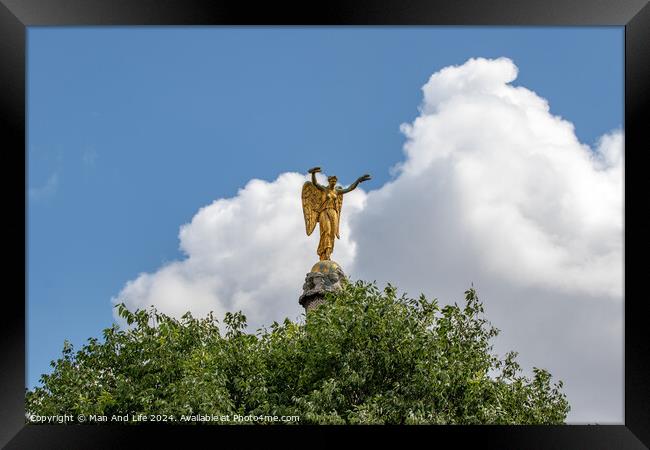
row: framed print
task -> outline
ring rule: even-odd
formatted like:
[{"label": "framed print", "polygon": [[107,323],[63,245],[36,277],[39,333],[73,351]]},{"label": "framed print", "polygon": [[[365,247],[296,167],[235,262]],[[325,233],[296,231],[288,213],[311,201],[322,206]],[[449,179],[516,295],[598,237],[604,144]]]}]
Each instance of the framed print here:
[{"label": "framed print", "polygon": [[[640,279],[629,270],[643,256],[639,235],[647,220],[634,215],[642,195],[638,187],[650,88],[650,7],[644,0],[559,2],[501,0],[487,3],[406,1],[385,6],[365,1],[298,8],[197,0],[156,2],[0,0],[3,135],[13,177],[4,177],[12,211],[5,220],[24,239],[8,238],[25,271],[12,264],[7,279],[22,287],[5,301],[0,442],[5,447],[114,447],[141,433],[292,439],[295,432],[338,437],[394,434],[501,448],[645,448],[650,445],[649,352]],[[205,423],[265,424],[296,421],[300,426],[210,427]],[[194,344],[165,347],[166,339],[189,342]]]}]

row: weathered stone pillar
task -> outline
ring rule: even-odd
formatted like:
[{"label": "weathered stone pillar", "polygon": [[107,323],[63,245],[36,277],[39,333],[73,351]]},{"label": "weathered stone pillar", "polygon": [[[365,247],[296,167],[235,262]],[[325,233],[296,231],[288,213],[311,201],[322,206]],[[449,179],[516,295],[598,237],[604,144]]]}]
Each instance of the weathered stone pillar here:
[{"label": "weathered stone pillar", "polygon": [[299,299],[299,303],[304,307],[306,312],[308,312],[324,302],[326,292],[330,292],[334,293],[342,290],[342,285],[346,280],[345,274],[339,265],[335,261],[326,260],[320,261],[313,266],[310,272],[306,274],[305,282],[303,286],[303,293]]}]

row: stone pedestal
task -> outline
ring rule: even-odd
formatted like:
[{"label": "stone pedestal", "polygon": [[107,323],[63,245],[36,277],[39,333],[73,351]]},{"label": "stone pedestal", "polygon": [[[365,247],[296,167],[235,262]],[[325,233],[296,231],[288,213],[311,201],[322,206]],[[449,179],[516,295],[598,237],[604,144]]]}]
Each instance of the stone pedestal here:
[{"label": "stone pedestal", "polygon": [[303,293],[299,299],[299,303],[304,307],[306,312],[308,312],[324,302],[326,292],[330,292],[334,293],[343,289],[342,284],[346,279],[344,272],[338,264],[333,261],[320,261],[314,265],[309,273],[307,273],[303,287]]}]

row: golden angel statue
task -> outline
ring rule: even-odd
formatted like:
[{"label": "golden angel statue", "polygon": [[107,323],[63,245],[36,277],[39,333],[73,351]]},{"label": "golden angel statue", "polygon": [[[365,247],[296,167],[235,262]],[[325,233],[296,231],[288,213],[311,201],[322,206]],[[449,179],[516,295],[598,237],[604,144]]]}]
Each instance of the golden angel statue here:
[{"label": "golden angel statue", "polygon": [[321,261],[329,260],[334,247],[335,237],[340,239],[339,230],[340,217],[344,194],[354,190],[360,183],[371,179],[370,175],[366,174],[359,178],[347,188],[336,186],[337,176],[328,176],[328,186],[324,186],[317,183],[315,174],[321,171],[320,167],[315,167],[309,170],[311,174],[311,180],[304,183],[302,191],[302,203],[307,235],[310,236],[318,222],[320,227],[320,239],[317,253]]}]

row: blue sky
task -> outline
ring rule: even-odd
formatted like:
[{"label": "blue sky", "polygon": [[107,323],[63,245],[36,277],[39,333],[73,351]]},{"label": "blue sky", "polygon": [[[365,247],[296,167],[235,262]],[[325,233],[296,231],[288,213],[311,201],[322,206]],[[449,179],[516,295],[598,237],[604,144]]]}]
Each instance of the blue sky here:
[{"label": "blue sky", "polygon": [[346,185],[364,172],[374,175],[363,189],[377,189],[392,178],[388,169],[403,159],[401,124],[416,119],[424,85],[433,73],[449,65],[461,65],[470,57],[509,57],[520,70],[513,84],[527,87],[549,101],[551,112],[573,122],[579,141],[592,146],[599,136],[623,125],[623,27],[571,28],[463,27],[341,27],[291,28],[223,27],[61,28],[29,27],[28,32],[28,296],[27,387],[33,387],[52,361],[60,355],[64,338],[78,347],[113,323],[111,298],[140,273],[154,271],[166,262],[182,258],[178,240],[179,226],[190,221],[198,209],[219,198],[232,197],[253,177],[271,181],[284,172],[303,172],[318,164]]}]

